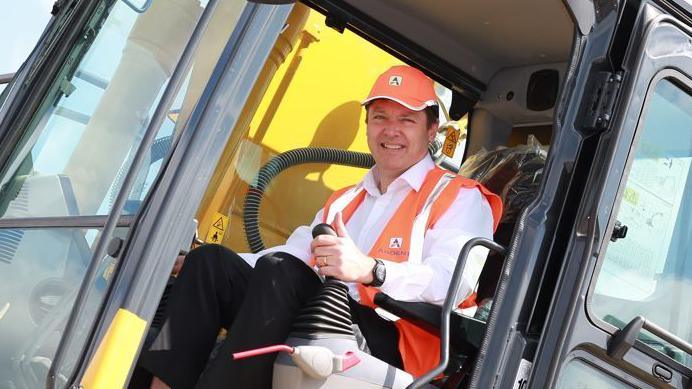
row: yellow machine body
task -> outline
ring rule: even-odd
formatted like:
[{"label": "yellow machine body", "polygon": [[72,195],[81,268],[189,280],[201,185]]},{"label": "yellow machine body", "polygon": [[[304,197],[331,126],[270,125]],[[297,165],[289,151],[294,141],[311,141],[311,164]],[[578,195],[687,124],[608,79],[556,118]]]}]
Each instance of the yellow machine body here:
[{"label": "yellow machine body", "polygon": [[[275,46],[225,150],[198,213],[200,238],[207,237],[209,229],[218,219],[217,212],[230,217],[230,228],[224,235],[223,244],[240,252],[248,251],[242,223],[242,211],[245,193],[261,166],[280,153],[303,147],[327,147],[367,152],[364,117],[364,109],[359,104],[367,95],[374,79],[385,69],[401,62],[348,31],[342,34],[325,26],[324,16],[297,3],[288,21],[289,31],[284,32]],[[283,243],[295,227],[309,223],[333,190],[356,183],[365,173],[365,169],[325,164],[305,164],[289,168],[273,180],[264,197],[260,213],[260,232],[267,247]]]}]

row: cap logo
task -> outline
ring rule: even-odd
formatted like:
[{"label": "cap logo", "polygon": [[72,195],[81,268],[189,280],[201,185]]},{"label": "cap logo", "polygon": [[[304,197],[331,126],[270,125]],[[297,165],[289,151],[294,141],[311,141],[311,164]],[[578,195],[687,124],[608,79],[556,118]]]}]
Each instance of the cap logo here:
[{"label": "cap logo", "polygon": [[389,81],[389,85],[392,86],[400,86],[402,82],[402,77],[397,75],[392,75],[394,76],[390,76]]}]

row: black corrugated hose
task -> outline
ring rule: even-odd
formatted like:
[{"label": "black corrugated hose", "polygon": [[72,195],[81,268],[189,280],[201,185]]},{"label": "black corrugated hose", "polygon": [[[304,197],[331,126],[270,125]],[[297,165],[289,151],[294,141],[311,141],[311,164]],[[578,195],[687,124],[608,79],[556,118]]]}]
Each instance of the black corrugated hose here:
[{"label": "black corrugated hose", "polygon": [[310,300],[305,304],[294,321],[292,327],[289,337],[298,337],[308,339],[313,339],[316,337],[323,337],[326,335],[339,335],[343,336],[354,337],[352,326],[353,322],[348,303],[348,288],[343,282],[333,279],[327,278],[319,292]]},{"label": "black corrugated hose", "polygon": [[341,149],[329,148],[308,147],[291,150],[280,154],[273,158],[260,169],[245,198],[243,213],[245,234],[250,248],[253,253],[259,252],[265,248],[264,244],[260,235],[259,222],[259,210],[263,195],[271,180],[283,171],[291,166],[308,163],[327,163],[364,168],[368,169],[374,165],[374,160],[371,155],[367,153],[350,151]]}]

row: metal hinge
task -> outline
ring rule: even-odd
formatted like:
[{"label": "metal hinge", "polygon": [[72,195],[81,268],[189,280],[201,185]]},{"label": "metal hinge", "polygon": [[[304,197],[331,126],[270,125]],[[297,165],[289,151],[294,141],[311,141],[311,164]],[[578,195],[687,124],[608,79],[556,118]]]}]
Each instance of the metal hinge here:
[{"label": "metal hinge", "polygon": [[76,90],[76,86],[69,80],[65,77],[60,81],[59,88],[60,92],[66,97],[68,97]]},{"label": "metal hinge", "polygon": [[595,91],[586,102],[584,117],[584,130],[591,132],[595,131],[599,132],[607,129],[612,119],[613,112],[622,81],[622,72],[613,73],[611,72],[603,71],[596,73],[591,83],[591,87],[587,90]]}]

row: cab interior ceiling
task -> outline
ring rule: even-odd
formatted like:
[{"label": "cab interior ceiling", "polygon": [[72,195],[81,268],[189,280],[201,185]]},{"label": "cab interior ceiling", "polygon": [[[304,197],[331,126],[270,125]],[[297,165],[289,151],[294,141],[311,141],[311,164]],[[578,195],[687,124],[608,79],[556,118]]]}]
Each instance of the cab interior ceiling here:
[{"label": "cab interior ceiling", "polygon": [[[343,0],[341,8],[349,8],[391,31],[437,58],[438,62],[449,66],[481,86],[470,126],[475,136],[481,134],[482,139],[470,137],[469,151],[474,151],[481,147],[491,147],[506,142],[513,127],[547,126],[552,123],[554,107],[538,111],[526,108],[529,79],[534,72],[544,69],[555,69],[559,73],[558,86],[562,82],[571,51],[575,29],[575,24],[564,2],[559,0],[494,0],[472,1],[444,0],[427,1],[409,0]],[[449,85],[449,80],[440,80],[436,69],[423,69],[454,90],[470,90],[469,85]],[[407,53],[393,53],[408,62],[412,62]],[[516,97],[512,100],[506,98],[509,92]],[[477,118],[473,117],[478,111],[482,111]]]},{"label": "cab interior ceiling", "polygon": [[563,2],[558,0],[494,0],[472,1],[444,0],[427,1],[411,0],[345,0],[345,2],[416,44],[422,47],[486,85],[500,69],[505,68],[567,61],[569,55],[574,31],[574,24]]}]

